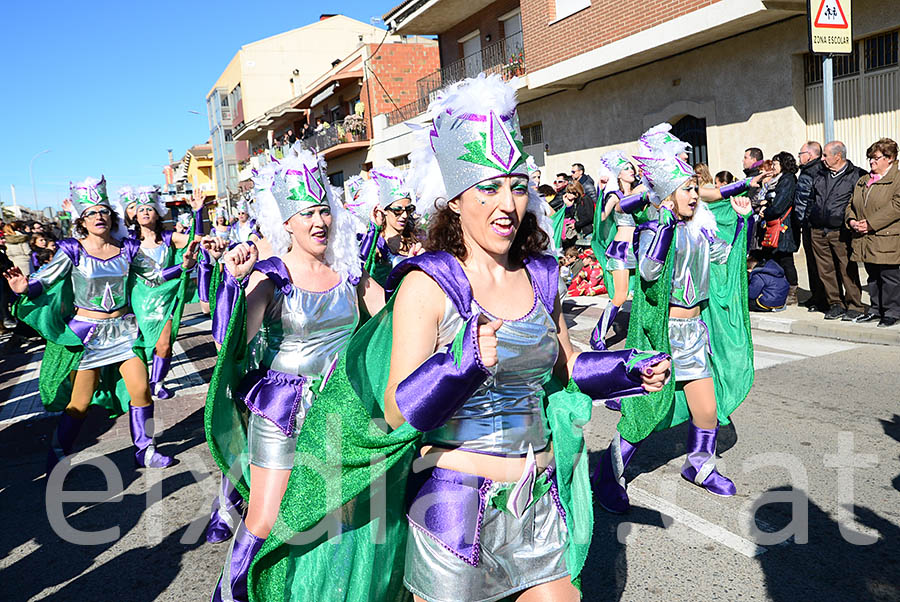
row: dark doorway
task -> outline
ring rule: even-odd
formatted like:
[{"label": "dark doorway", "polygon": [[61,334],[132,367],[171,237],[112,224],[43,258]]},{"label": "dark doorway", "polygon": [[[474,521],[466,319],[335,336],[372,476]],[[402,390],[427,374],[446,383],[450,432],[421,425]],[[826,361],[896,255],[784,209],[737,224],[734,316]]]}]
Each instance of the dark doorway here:
[{"label": "dark doorway", "polygon": [[673,125],[672,133],[681,140],[691,144],[692,148],[689,154],[689,163],[692,165],[699,162],[708,163],[707,141],[706,130],[706,119],[695,117],[691,115],[685,115]]}]

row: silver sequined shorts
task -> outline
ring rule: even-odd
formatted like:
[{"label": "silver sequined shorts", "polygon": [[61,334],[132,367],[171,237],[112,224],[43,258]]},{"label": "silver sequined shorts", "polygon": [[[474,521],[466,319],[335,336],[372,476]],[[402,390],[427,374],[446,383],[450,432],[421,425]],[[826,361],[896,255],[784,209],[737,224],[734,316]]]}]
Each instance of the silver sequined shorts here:
[{"label": "silver sequined shorts", "polygon": [[139,331],[134,314],[128,314],[115,318],[93,318],[81,316],[75,316],[71,320],[88,325],[89,333],[83,342],[84,349],[78,370],[88,370],[122,362],[136,356],[133,350]]},{"label": "silver sequined shorts", "polygon": [[477,566],[465,562],[421,528],[410,524],[407,542],[404,583],[408,590],[428,602],[487,602],[499,600],[539,585],[569,576],[565,561],[568,530],[552,491],[548,491],[518,518],[487,503],[482,517],[478,542],[480,549]]},{"label": "silver sequined shorts", "polygon": [[676,381],[692,381],[712,376],[710,361],[709,338],[708,329],[701,316],[690,318],[669,318],[669,336],[674,376]]},{"label": "silver sequined shorts", "polygon": [[289,469],[293,468],[299,425],[293,437],[288,437],[271,421],[255,413],[251,413],[248,428],[249,461],[251,465],[269,469]]}]

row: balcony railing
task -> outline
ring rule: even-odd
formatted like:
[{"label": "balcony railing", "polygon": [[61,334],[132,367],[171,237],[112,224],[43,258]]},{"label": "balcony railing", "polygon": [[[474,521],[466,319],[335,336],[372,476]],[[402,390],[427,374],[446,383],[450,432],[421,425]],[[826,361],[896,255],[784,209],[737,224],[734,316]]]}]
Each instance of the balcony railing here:
[{"label": "balcony railing", "polygon": [[418,100],[389,113],[387,118],[389,126],[409,119],[425,111],[433,95],[437,90],[468,77],[473,77],[482,72],[489,74],[499,74],[505,79],[526,74],[526,67],[522,32],[520,31],[485,46],[480,50],[451,63],[417,81]]},{"label": "balcony railing", "polygon": [[331,148],[340,144],[367,141],[369,140],[366,124],[363,118],[355,116],[349,116],[341,121],[332,124],[327,128],[307,138],[302,139],[301,143],[303,147],[314,152],[324,152]]}]

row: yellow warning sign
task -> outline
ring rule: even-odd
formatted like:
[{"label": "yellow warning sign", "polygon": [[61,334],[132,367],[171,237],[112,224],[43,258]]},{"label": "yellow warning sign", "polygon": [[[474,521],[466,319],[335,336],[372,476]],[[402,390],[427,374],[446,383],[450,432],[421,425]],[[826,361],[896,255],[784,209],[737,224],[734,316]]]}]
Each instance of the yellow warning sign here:
[{"label": "yellow warning sign", "polygon": [[853,50],[851,19],[851,0],[808,0],[808,14],[810,49],[812,53],[823,54],[850,54]]}]

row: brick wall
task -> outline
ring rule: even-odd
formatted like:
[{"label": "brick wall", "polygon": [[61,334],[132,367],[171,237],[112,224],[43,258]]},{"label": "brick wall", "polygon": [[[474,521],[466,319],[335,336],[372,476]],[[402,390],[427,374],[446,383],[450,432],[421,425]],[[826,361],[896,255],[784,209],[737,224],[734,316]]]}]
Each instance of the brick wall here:
[{"label": "brick wall", "polygon": [[[477,29],[479,30],[483,46],[495,42],[504,36],[500,29],[499,17],[519,7],[520,0],[500,0],[478,12],[439,35],[441,65],[446,66],[461,58],[461,45],[458,40]],[[485,40],[486,35],[491,35],[491,43]],[[516,32],[505,32],[511,34]]]},{"label": "brick wall", "polygon": [[546,67],[624,38],[712,4],[720,0],[592,0],[591,6],[551,25],[555,17],[555,0],[521,0],[526,62],[529,72]]},{"label": "brick wall", "polygon": [[[378,45],[374,44],[369,45],[369,56],[368,67],[371,72],[363,87],[361,97],[367,108],[367,121],[370,128],[372,116],[390,112],[396,108],[402,107],[418,99],[416,81],[440,68],[438,46],[415,43],[395,43],[382,45],[375,54]],[[371,74],[377,75],[377,81]]]}]

